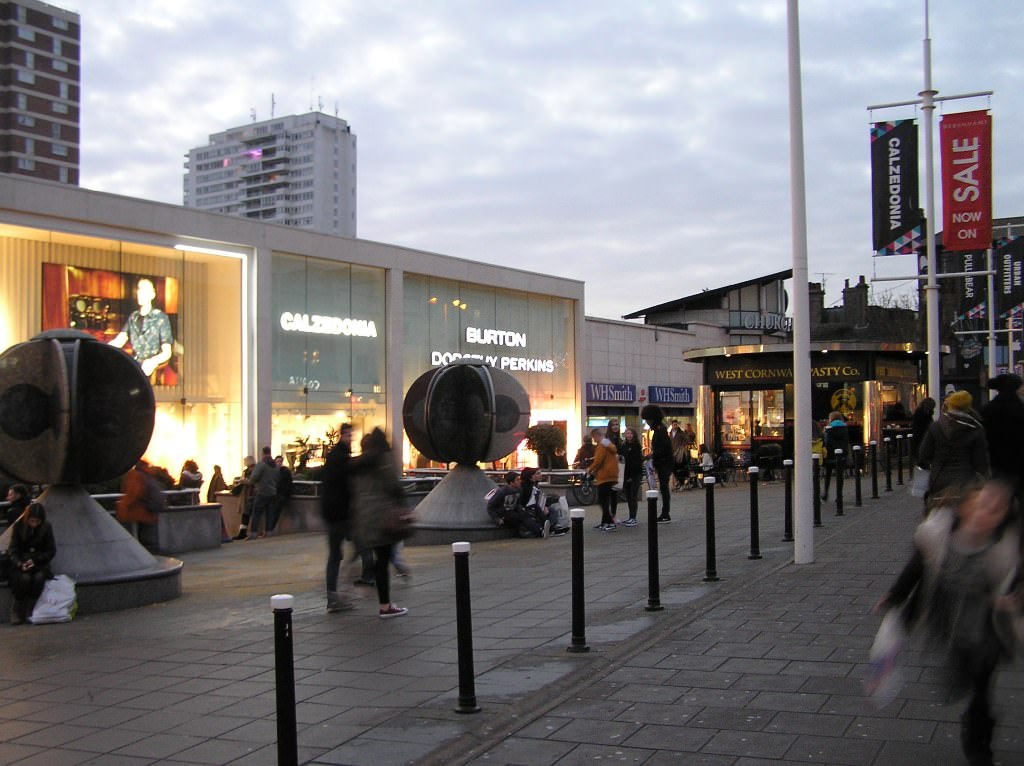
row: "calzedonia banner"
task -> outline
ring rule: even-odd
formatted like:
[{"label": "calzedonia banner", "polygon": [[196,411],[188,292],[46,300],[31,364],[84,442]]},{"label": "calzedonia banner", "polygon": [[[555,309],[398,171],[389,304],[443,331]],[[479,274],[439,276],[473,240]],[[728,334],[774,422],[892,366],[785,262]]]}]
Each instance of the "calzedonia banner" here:
[{"label": "calzedonia banner", "polygon": [[873,248],[876,255],[896,255],[913,254],[924,241],[924,217],[919,204],[917,123],[911,119],[902,121],[874,123],[871,128]]},{"label": "calzedonia banner", "polygon": [[991,161],[991,117],[986,110],[945,115],[940,122],[941,167],[943,207],[943,246],[947,251],[983,250],[992,247]]}]

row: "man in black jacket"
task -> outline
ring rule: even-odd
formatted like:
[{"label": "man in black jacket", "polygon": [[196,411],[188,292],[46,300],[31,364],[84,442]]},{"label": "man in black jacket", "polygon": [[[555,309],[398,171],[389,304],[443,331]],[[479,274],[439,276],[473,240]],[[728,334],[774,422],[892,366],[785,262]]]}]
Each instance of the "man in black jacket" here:
[{"label": "man in black jacket", "polygon": [[355,608],[351,596],[338,592],[339,569],[343,559],[343,544],[349,530],[349,510],[351,497],[349,472],[351,456],[352,426],[344,423],[340,428],[339,440],[326,457],[321,478],[321,512],[327,531],[328,553],[326,569],[327,611],[332,613]]}]

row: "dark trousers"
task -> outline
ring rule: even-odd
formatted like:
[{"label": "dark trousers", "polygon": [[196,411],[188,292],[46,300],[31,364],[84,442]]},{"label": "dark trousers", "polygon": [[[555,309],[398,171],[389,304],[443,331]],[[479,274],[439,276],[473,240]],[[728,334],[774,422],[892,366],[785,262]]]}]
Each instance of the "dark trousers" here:
[{"label": "dark trousers", "polygon": [[629,518],[634,520],[637,516],[638,506],[638,496],[641,483],[641,474],[634,475],[625,475],[623,483],[623,491],[627,505]]},{"label": "dark trousers", "polygon": [[346,535],[346,525],[342,522],[327,522],[327,536],[328,554],[326,566],[326,591],[335,593],[338,589],[339,570],[343,559],[343,546]]},{"label": "dark trousers", "polygon": [[390,592],[389,569],[391,550],[391,545],[383,545],[374,548],[374,567],[375,583],[378,594],[378,598],[379,604],[384,605],[390,604]]},{"label": "dark trousers", "polygon": [[614,482],[598,484],[598,501],[601,507],[602,513],[601,524],[610,524],[614,515],[616,499],[617,494],[614,488]]}]

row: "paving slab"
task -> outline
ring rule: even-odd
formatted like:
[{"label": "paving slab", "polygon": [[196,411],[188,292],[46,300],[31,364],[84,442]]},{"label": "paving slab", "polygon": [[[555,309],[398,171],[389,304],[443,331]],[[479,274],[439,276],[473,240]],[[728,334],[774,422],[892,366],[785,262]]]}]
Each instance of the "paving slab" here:
[{"label": "paving slab", "polygon": [[[594,762],[744,766],[808,763],[865,766],[958,764],[958,705],[949,703],[936,676],[939,657],[909,653],[901,696],[880,709],[860,691],[867,652],[879,621],[869,608],[897,574],[908,554],[919,507],[902,486],[837,518],[827,511],[815,535],[815,562],[794,566],[791,545],[783,544],[782,484],[761,487],[761,560],[749,559],[749,490],[743,483],[716,491],[717,582],[707,582],[703,491],[675,493],[672,525],[658,525],[662,611],[648,611],[647,524],[604,534],[592,529],[600,513],[592,506],[584,523],[587,653],[567,653],[571,640],[571,539],[474,542],[470,558],[474,678],[479,714],[460,715],[453,558],[449,546],[407,546],[413,575],[393,581],[393,598],[411,613],[395,620],[377,620],[374,589],[358,588],[356,610],[327,615],[322,584],[326,542],[319,534],[300,534],[243,542],[185,554],[181,599],[122,612],[80,616],[67,625],[0,627],[0,763],[177,766],[181,764],[277,764],[272,593],[295,595],[292,628],[300,764],[578,764]],[[1024,669],[1019,661],[1001,672],[995,695],[1000,717],[994,745],[1000,765],[1024,763]]]}]

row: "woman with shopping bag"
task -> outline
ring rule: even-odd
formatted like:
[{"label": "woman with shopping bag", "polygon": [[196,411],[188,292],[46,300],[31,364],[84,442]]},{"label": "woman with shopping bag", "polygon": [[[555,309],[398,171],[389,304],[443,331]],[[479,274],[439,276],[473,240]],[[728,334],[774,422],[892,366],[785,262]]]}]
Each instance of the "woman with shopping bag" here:
[{"label": "woman with shopping bag", "polygon": [[13,598],[10,621],[15,625],[25,622],[30,605],[40,596],[47,580],[52,577],[50,563],[56,554],[56,546],[52,528],[46,520],[45,508],[39,502],[32,502],[12,527],[9,551],[10,559],[9,582]]}]

